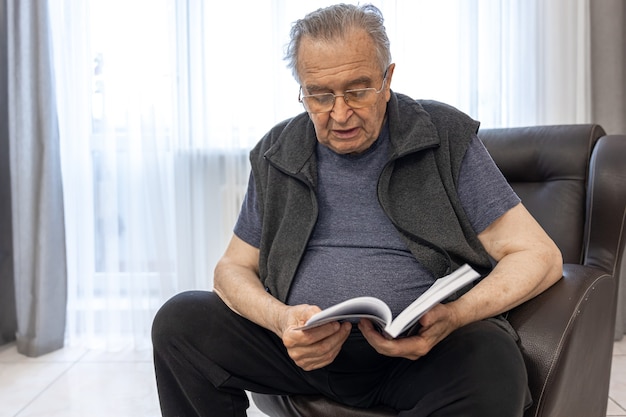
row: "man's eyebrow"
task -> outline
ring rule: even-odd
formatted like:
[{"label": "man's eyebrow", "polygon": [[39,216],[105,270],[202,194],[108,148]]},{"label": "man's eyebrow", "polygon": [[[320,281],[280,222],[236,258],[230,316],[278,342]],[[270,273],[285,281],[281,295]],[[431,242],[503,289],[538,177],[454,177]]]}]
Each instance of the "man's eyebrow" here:
[{"label": "man's eyebrow", "polygon": [[370,77],[364,76],[365,77],[360,77],[347,83],[346,86],[347,90],[350,86],[359,85],[369,85],[372,83],[372,79]]},{"label": "man's eyebrow", "polygon": [[310,94],[316,94],[326,92],[330,92],[330,89],[322,86],[314,85],[307,85],[303,88]]},{"label": "man's eyebrow", "polygon": [[[372,78],[365,76],[351,80],[344,85],[344,91],[349,89],[354,86],[361,85],[370,85],[372,82]],[[330,92],[331,90],[330,88],[314,84],[304,86],[305,90],[310,94],[314,94],[326,92]]]}]

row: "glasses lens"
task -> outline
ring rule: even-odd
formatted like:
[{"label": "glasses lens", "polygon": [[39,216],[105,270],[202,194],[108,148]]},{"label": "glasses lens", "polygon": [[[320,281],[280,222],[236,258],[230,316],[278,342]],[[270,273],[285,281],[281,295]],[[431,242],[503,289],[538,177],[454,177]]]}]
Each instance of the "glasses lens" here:
[{"label": "glasses lens", "polygon": [[302,97],[303,102],[308,111],[315,113],[324,112],[330,111],[333,106],[335,98],[333,94],[327,93],[329,94],[319,94],[307,96]]},{"label": "glasses lens", "polygon": [[320,113],[332,111],[336,97],[343,97],[347,105],[354,109],[358,109],[371,106],[376,102],[378,94],[382,89],[378,91],[373,88],[346,90],[343,95],[336,96],[331,93],[319,94],[305,96],[301,96],[301,100],[307,110],[312,113]]},{"label": "glasses lens", "polygon": [[376,101],[377,91],[373,88],[367,88],[363,89],[349,90],[344,93],[344,97],[348,105],[353,108],[361,108],[371,106]]}]

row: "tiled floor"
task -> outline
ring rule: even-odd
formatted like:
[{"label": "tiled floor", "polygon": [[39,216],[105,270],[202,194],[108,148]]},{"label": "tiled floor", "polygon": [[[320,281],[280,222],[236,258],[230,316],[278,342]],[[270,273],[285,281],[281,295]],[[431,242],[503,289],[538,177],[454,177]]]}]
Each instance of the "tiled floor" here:
[{"label": "tiled floor", "polygon": [[[0,346],[0,417],[134,417],[157,417],[159,413],[150,351],[110,353],[67,348],[36,359],[28,358],[18,354],[14,345]],[[615,343],[610,391],[607,416],[626,416],[626,339]],[[256,417],[264,416],[255,407],[249,411],[249,416]]]},{"label": "tiled floor", "polygon": [[607,416],[626,416],[626,337],[614,344],[612,368]]},{"label": "tiled floor", "polygon": [[[151,351],[126,351],[114,353],[68,348],[37,358],[28,358],[18,353],[14,344],[0,346],[0,417],[160,417],[151,355]],[[252,406],[247,415],[254,417],[261,417],[265,415]]]}]

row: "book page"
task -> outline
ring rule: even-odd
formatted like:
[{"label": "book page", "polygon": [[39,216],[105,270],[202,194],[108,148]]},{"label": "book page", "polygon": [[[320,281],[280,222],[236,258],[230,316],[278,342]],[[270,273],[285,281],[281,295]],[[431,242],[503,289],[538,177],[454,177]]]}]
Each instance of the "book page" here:
[{"label": "book page", "polygon": [[306,329],[318,326],[330,322],[335,321],[366,318],[372,320],[383,328],[391,322],[392,314],[388,306],[381,300],[374,297],[357,297],[343,302],[328,308],[312,316],[301,329]]},{"label": "book page", "polygon": [[385,328],[385,332],[390,336],[395,338],[417,322],[425,313],[437,304],[451,295],[456,291],[464,287],[481,276],[467,264],[461,267],[452,273],[435,281],[432,286],[411,304],[396,317],[391,324]]}]

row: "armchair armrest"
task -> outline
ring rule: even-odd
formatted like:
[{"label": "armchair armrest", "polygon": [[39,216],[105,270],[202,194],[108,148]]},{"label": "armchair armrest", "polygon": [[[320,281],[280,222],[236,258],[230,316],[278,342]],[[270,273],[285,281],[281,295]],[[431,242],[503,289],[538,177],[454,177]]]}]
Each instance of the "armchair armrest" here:
[{"label": "armchair armrest", "polygon": [[608,135],[600,138],[593,150],[590,162],[587,207],[587,223],[585,227],[584,256],[584,264],[594,266],[611,271],[615,277],[617,302],[616,323],[614,338],[618,340],[623,338],[626,318],[624,303],[624,296],[626,289],[622,283],[626,276],[626,186],[626,166],[623,160],[626,153],[626,135]]},{"label": "armchair armrest", "polygon": [[519,334],[528,372],[530,389],[533,394],[534,403],[531,409],[527,410],[525,416],[559,416],[578,417],[605,416],[606,412],[612,355],[615,313],[615,280],[612,275],[600,269],[583,265],[565,264],[563,278],[545,292],[512,310],[509,315],[509,321]]},{"label": "armchair armrest", "polygon": [[626,135],[608,135],[600,138],[592,151],[589,170],[588,196],[586,204],[586,208],[588,215],[585,227],[584,258],[582,263],[609,271],[615,275],[617,279],[616,283],[619,288],[619,278],[625,245],[626,217],[626,167],[623,160],[626,153]]}]

